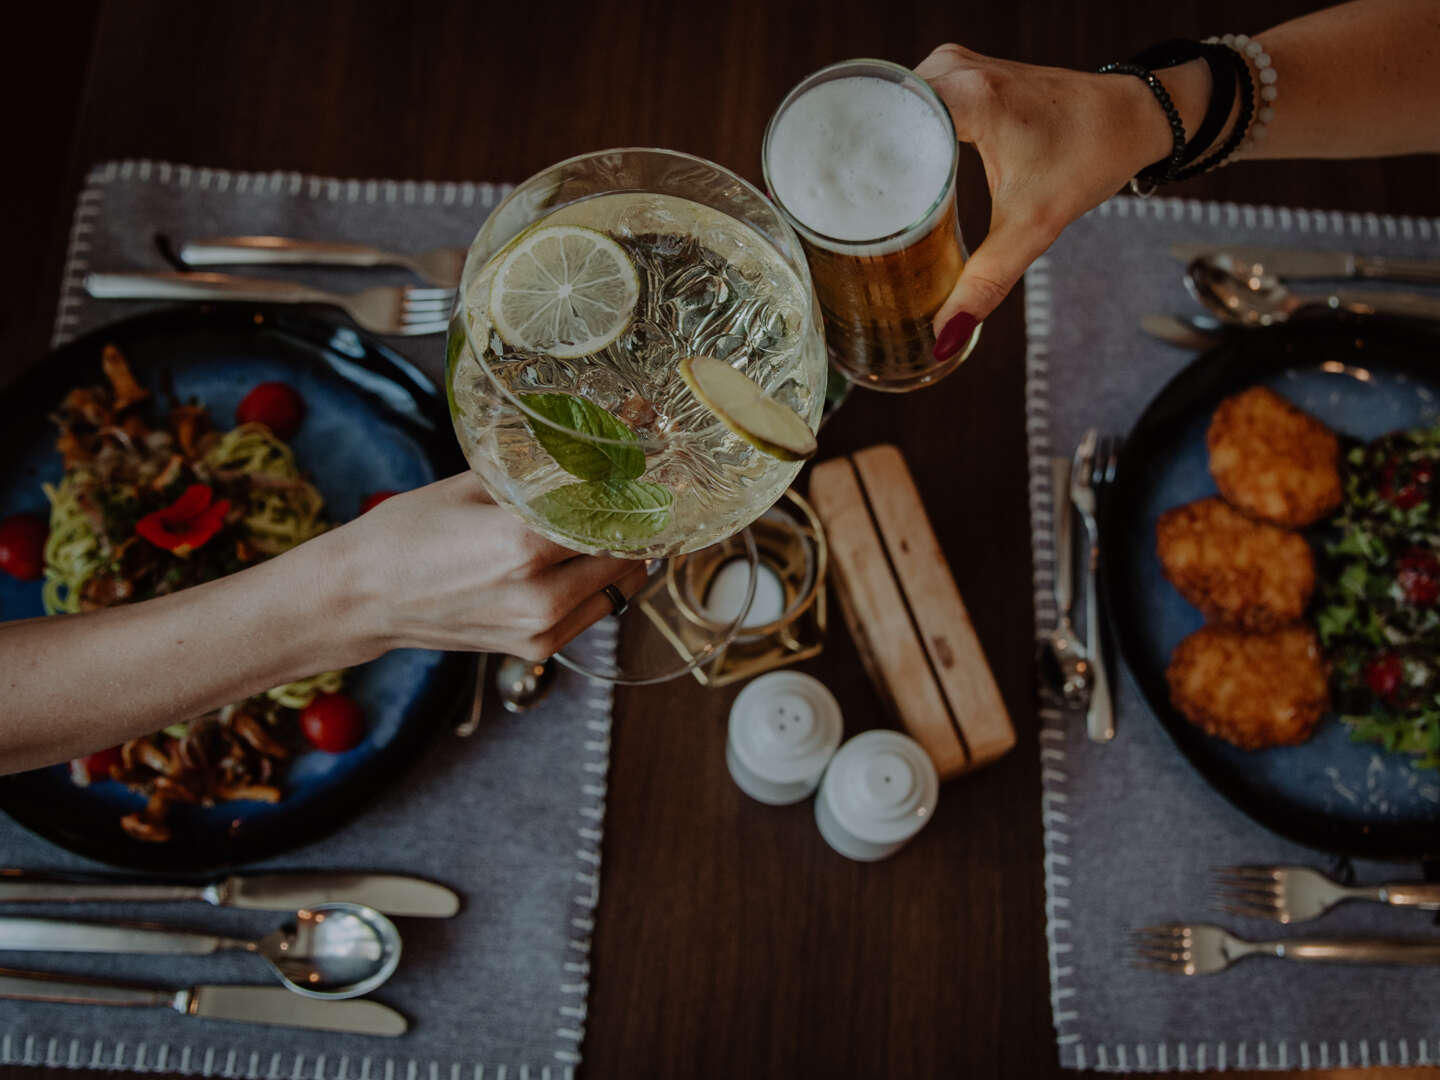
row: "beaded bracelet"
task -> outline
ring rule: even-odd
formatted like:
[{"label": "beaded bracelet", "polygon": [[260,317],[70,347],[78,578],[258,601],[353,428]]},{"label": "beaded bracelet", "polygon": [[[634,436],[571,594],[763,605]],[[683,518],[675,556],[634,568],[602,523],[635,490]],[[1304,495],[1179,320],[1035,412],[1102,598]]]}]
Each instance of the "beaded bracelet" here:
[{"label": "beaded bracelet", "polygon": [[1278,74],[1273,65],[1272,59],[1258,40],[1243,34],[1237,35],[1227,34],[1217,38],[1213,37],[1207,39],[1207,44],[1219,43],[1229,48],[1242,59],[1248,71],[1249,65],[1254,63],[1258,85],[1258,99],[1255,103],[1254,118],[1236,152],[1243,153],[1254,149],[1258,142],[1264,139],[1274,116],[1273,103],[1278,97]]},{"label": "beaded bracelet", "polygon": [[[1180,165],[1189,166],[1213,144],[1228,120],[1234,104],[1237,78],[1233,50],[1213,42],[1199,42],[1187,39],[1172,39],[1151,46],[1131,58],[1129,62],[1153,70],[1166,69],[1198,59],[1204,60],[1210,72],[1212,89],[1208,106],[1200,125],[1187,143]],[[1185,174],[1181,172],[1171,179],[1178,179]]]},{"label": "beaded bracelet", "polygon": [[1170,181],[1179,170],[1185,149],[1186,139],[1182,120],[1164,85],[1153,72],[1136,64],[1112,61],[1097,69],[1099,73],[1117,73],[1135,76],[1146,83],[1164,112],[1172,130],[1173,144],[1171,154],[1140,171],[1130,182],[1131,189],[1137,196],[1148,197],[1161,184]]}]

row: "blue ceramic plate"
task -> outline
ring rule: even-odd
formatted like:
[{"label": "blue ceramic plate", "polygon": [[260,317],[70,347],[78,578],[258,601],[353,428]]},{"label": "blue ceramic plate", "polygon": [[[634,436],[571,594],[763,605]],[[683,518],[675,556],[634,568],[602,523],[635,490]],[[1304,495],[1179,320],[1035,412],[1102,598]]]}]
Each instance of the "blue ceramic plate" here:
[{"label": "blue ceramic plate", "polygon": [[[1208,470],[1205,436],[1213,412],[1224,397],[1255,384],[1267,386],[1330,426],[1345,442],[1368,441],[1396,429],[1435,424],[1440,417],[1440,331],[1423,325],[1328,319],[1237,335],[1189,365],[1154,397],[1126,439],[1114,485],[1101,507],[1102,562],[1108,622],[1130,674],[1158,719],[1191,762],[1212,785],[1265,826],[1297,842],[1336,853],[1383,858],[1440,856],[1440,773],[1413,768],[1404,755],[1390,754],[1373,744],[1351,742],[1343,724],[1333,716],[1325,717],[1310,740],[1302,745],[1254,752],[1241,750],[1194,727],[1170,705],[1165,672],[1173,648],[1204,621],[1163,577],[1155,549],[1155,523],[1164,510],[1217,492]],[[1309,533],[1313,544],[1322,541],[1323,522]]]},{"label": "blue ceramic plate", "polygon": [[[57,482],[63,473],[49,414],[72,386],[104,383],[98,360],[105,343],[119,345],[139,380],[154,392],[171,386],[176,399],[205,402],[221,429],[233,422],[235,407],[252,386],[271,379],[293,384],[307,403],[307,416],[292,443],[298,462],[325,497],[327,518],[338,525],[355,516],[364,497],[373,491],[410,489],[463,468],[443,398],[423,373],[383,344],[345,326],[324,322],[294,311],[217,306],[163,311],[114,324],[63,347],[5,391],[0,403],[0,518],[19,512],[49,513],[41,482]],[[169,817],[174,837],[164,845],[135,842],[120,829],[119,818],[143,805],[143,799],[112,780],[81,789],[70,782],[66,765],[0,778],[0,808],[26,827],[73,851],[116,865],[174,873],[209,872],[263,858],[316,839],[356,813],[377,784],[390,781],[460,705],[473,678],[473,657],[419,650],[394,652],[349,673],[346,690],[364,706],[368,731],[360,746],[340,754],[309,751],[292,760],[281,784],[286,796],[278,805],[234,801],[209,808],[174,806]],[[42,615],[41,586],[0,575],[0,621]]]}]

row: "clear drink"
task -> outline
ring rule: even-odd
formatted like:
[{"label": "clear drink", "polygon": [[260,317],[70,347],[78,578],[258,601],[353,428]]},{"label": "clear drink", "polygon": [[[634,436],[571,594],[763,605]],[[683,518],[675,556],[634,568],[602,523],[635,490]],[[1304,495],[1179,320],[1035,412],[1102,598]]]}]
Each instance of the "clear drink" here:
[{"label": "clear drink", "polygon": [[590,194],[540,214],[492,253],[473,248],[449,342],[448,383],[455,426],[466,457],[493,495],[538,531],[575,550],[635,557],[669,556],[704,548],[741,530],[776,502],[801,466],[765,453],[730,430],[696,398],[677,371],[686,356],[712,356],[731,364],[815,427],[823,404],[825,363],[811,288],[765,236],[734,216],[692,199],[653,190]]},{"label": "clear drink", "polygon": [[785,97],[764,136],[763,167],[772,195],[802,239],[823,313],[831,360],[852,382],[882,390],[905,391],[937,380],[966,358],[979,333],[949,361],[936,363],[931,321],[959,276],[965,257],[955,206],[957,143],[948,111],[925,82],[903,67],[881,61],[861,60],[832,65],[807,78]]}]

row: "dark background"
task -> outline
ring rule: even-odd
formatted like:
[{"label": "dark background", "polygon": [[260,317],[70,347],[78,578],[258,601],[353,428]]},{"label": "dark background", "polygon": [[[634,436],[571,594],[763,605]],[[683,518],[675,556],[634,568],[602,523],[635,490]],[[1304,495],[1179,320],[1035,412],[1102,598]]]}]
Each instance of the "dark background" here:
[{"label": "dark background", "polygon": [[[1026,1077],[1056,1074],[1045,947],[1024,434],[1022,304],[1018,291],[990,321],[978,352],[940,387],[907,396],[859,395],[827,426],[822,455],[892,440],[905,450],[1020,735],[1017,750],[987,770],[945,786],[936,820],[901,856],[877,865],[854,865],[832,853],[817,836],[809,803],[776,810],[746,800],[724,771],[722,726],[735,691],[708,692],[689,681],[619,694],[583,1075]],[[6,31],[7,163],[1,175],[7,246],[0,268],[0,384],[46,355],[73,202],[92,162],[135,157],[243,170],[289,170],[342,177],[514,181],[575,152],[621,145],[657,145],[699,153],[758,181],[762,128],[784,92],[805,74],[833,60],[865,54],[914,65],[942,41],[1031,62],[1092,68],[1165,37],[1258,31],[1320,5],[1282,0],[942,3],[895,0],[800,4],[758,0],[693,6],[653,0],[527,3],[171,2],[37,4]],[[1431,215],[1440,213],[1440,170],[1434,157],[1386,161],[1246,164],[1172,189],[1177,195],[1280,205]],[[825,654],[808,664],[845,702],[849,731],[886,723],[837,618]],[[972,155],[962,162],[959,203],[966,237],[983,237],[988,211],[983,175]],[[19,1077],[58,1076],[63,1070],[12,1070]]]}]

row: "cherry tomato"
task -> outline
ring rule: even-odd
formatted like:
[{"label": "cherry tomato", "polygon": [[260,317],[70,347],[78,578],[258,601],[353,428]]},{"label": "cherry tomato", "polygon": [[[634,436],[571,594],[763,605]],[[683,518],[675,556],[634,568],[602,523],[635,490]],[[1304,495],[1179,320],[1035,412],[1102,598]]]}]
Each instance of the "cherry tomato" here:
[{"label": "cherry tomato", "polygon": [[1381,699],[1389,699],[1400,686],[1403,675],[1403,662],[1399,656],[1392,654],[1383,654],[1369,661],[1364,670],[1364,677],[1371,692]]},{"label": "cherry tomato", "polygon": [[97,782],[110,779],[111,766],[118,767],[122,765],[121,747],[116,746],[86,756],[83,760],[84,767],[91,782]]},{"label": "cherry tomato", "polygon": [[399,494],[399,492],[390,490],[382,490],[371,493],[362,502],[359,509],[359,514],[363,514],[374,508],[378,504],[395,495]]},{"label": "cherry tomato", "polygon": [[278,438],[288,441],[298,429],[306,413],[306,407],[304,401],[296,390],[285,382],[273,381],[259,384],[250,391],[240,403],[236,410],[237,423],[259,422],[268,427]]},{"label": "cherry tomato", "polygon": [[1397,580],[1407,601],[1417,607],[1430,607],[1440,600],[1440,562],[1434,553],[1422,548],[1413,548],[1397,560]]},{"label": "cherry tomato", "polygon": [[0,521],[0,569],[20,580],[27,581],[36,580],[43,576],[45,542],[48,536],[48,523],[34,515],[18,514]]},{"label": "cherry tomato", "polygon": [[1379,487],[1382,497],[1400,509],[1410,509],[1427,499],[1433,479],[1433,472],[1431,463],[1425,461],[1417,462],[1410,468],[1408,480],[1396,488],[1396,475],[1401,463],[1393,459],[1385,468]]},{"label": "cherry tomato", "polygon": [[316,748],[329,752],[340,752],[353,748],[363,739],[365,732],[363,712],[359,704],[345,694],[319,694],[300,714],[301,733]]}]

